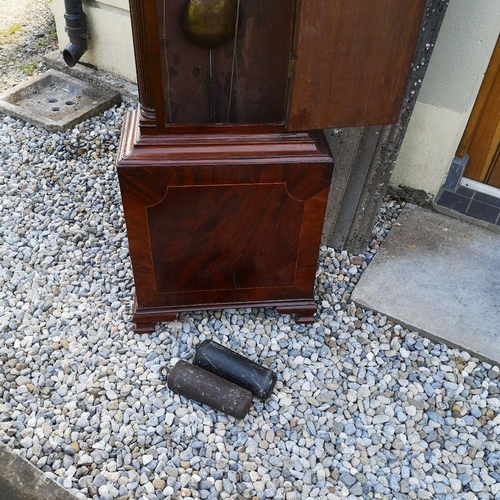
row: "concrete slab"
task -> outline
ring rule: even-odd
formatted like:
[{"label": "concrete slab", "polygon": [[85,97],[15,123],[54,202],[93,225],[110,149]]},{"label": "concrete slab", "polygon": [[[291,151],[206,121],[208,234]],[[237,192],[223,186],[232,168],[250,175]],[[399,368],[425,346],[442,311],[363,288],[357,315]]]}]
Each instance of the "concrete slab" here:
[{"label": "concrete slab", "polygon": [[0,95],[0,112],[16,117],[42,127],[52,132],[65,130],[86,119],[95,115],[119,102],[120,98],[119,94],[82,81],[55,70],[51,70],[29,80]]},{"label": "concrete slab", "polygon": [[17,455],[0,442],[0,500],[40,500],[44,499],[57,500],[76,500],[77,497],[46,476],[43,472],[21,457]]},{"label": "concrete slab", "polygon": [[352,300],[360,306],[380,312],[397,322],[432,338],[466,350],[481,358],[496,364],[500,363],[500,235],[462,221],[423,209],[414,205],[407,205],[370,265],[363,274],[352,295]]},{"label": "concrete slab", "polygon": [[48,67],[64,73],[79,79],[109,90],[116,91],[121,95],[122,101],[129,102],[139,102],[138,88],[136,83],[128,81],[118,76],[106,72],[99,68],[78,64],[72,68],[68,67],[64,61],[61,50],[56,50],[46,54],[43,58]]}]

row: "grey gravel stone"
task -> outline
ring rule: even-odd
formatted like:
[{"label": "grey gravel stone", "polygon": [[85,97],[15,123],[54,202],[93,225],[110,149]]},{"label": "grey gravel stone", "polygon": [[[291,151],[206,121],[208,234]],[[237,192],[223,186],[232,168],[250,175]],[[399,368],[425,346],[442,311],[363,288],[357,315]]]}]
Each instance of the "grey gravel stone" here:
[{"label": "grey gravel stone", "polygon": [[479,492],[483,490],[484,486],[482,482],[478,481],[471,481],[469,484],[470,489],[474,492]]},{"label": "grey gravel stone", "polygon": [[361,484],[360,483],[356,483],[349,488],[349,493],[356,496],[362,496],[363,493],[363,489]]},{"label": "grey gravel stone", "polygon": [[94,478],[93,482],[94,486],[99,489],[99,488],[107,483],[107,482],[106,478],[103,475],[99,474]]},{"label": "grey gravel stone", "polygon": [[350,474],[346,472],[344,472],[340,474],[339,480],[342,482],[347,486],[351,486],[355,484],[357,479]]}]

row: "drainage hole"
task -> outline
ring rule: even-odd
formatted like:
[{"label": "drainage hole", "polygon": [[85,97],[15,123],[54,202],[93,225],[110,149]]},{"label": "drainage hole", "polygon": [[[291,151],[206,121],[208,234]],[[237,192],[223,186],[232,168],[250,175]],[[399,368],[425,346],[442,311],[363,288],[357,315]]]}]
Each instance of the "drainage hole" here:
[{"label": "drainage hole", "polygon": [[50,103],[54,103],[58,101],[58,99],[56,98],[52,98],[54,97],[48,99],[49,104]]},{"label": "drainage hole", "polygon": [[52,110],[53,111],[55,112],[60,111],[60,108],[58,107],[53,107]]},{"label": "drainage hole", "polygon": [[75,101],[70,100],[69,100],[64,103],[69,106],[76,104],[73,102]]}]

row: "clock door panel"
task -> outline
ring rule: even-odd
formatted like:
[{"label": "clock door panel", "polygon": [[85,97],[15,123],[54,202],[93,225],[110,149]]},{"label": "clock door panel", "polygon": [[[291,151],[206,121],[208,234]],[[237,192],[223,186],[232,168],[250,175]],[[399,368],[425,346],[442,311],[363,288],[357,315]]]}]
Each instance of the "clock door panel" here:
[{"label": "clock door panel", "polygon": [[293,66],[287,122],[287,129],[291,131],[390,124],[397,122],[406,86],[426,0],[298,0],[298,12],[293,53]]}]

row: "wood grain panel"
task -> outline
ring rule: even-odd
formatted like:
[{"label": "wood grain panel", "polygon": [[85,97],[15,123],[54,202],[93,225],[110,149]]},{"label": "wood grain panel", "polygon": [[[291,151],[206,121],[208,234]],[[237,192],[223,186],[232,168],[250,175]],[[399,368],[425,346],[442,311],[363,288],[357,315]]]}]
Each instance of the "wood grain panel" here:
[{"label": "wood grain panel", "polygon": [[193,43],[186,35],[182,27],[184,10],[187,2],[171,1],[157,1],[161,62],[161,68],[157,68],[156,72],[161,71],[164,93],[165,120],[169,124],[208,123],[210,119],[210,88],[209,84],[210,74],[210,55],[208,50]]},{"label": "wood grain panel", "polygon": [[293,65],[287,122],[287,130],[311,130],[335,127],[350,127],[388,124],[397,122],[404,94],[426,0],[298,0],[298,12],[293,53]]},{"label": "wood grain panel", "polygon": [[500,143],[500,45],[498,42],[491,60],[472,113],[457,153],[468,153],[470,157],[464,176],[479,182],[483,182],[500,188],[500,174],[498,170],[498,151]]},{"label": "wood grain panel", "polygon": [[[238,35],[234,84],[230,119],[231,123],[260,123],[283,122],[285,117],[289,57],[291,49],[294,13],[294,0],[281,0],[277,1],[261,0],[241,1],[241,16]],[[231,46],[216,52],[216,67],[226,67],[226,72],[216,72],[220,89],[222,121],[226,121],[228,99],[230,86],[230,73],[233,47]]]},{"label": "wood grain panel", "polygon": [[130,0],[130,11],[134,46],[141,114],[140,123],[143,134],[156,134],[164,132],[165,126],[165,120],[163,112],[163,84],[159,69],[160,54],[158,32],[158,22],[155,3],[149,2],[143,2],[139,0]]},{"label": "wood grain panel", "polygon": [[156,293],[169,293],[178,291],[225,290],[262,287],[293,286],[303,208],[304,204],[289,197],[284,183],[268,184],[169,187],[164,198],[160,203],[147,208],[147,213],[151,244]]},{"label": "wood grain panel", "polygon": [[500,143],[500,72],[497,73],[480,118],[476,126],[474,134],[468,148],[468,152],[470,159],[464,174],[467,177],[482,182],[487,182],[487,177],[491,170],[491,165],[494,164],[494,159]]},{"label": "wood grain panel", "polygon": [[[210,165],[192,164],[187,157],[176,161],[177,165],[133,166],[134,158],[120,162],[118,170],[126,219],[139,308],[164,306],[175,307],[193,303],[220,303],[240,300],[257,301],[312,298],[316,263],[331,170],[331,159],[319,154],[322,163],[299,162],[300,157],[295,155],[259,162],[253,158],[241,157],[226,164]],[[235,287],[229,276],[222,271],[227,262],[233,270],[239,261],[238,252],[251,259],[237,281],[250,287]],[[206,261],[211,271],[207,273],[198,264]],[[164,162],[168,164],[168,155],[164,149]],[[269,277],[277,278],[278,287]],[[300,260],[304,267],[295,265]],[[241,239],[248,248],[242,248]],[[210,257],[217,252],[217,259]],[[293,280],[289,280],[293,268]]]},{"label": "wood grain panel", "polygon": [[491,164],[490,169],[487,176],[486,181],[487,184],[500,189],[500,144],[497,149],[496,154]]},{"label": "wood grain panel", "polygon": [[[500,37],[497,41],[495,48],[479,91],[476,101],[455,156],[462,158],[468,153],[470,144],[474,137],[475,132],[484,111],[498,75],[500,72]],[[476,177],[468,177],[477,181]]]}]

